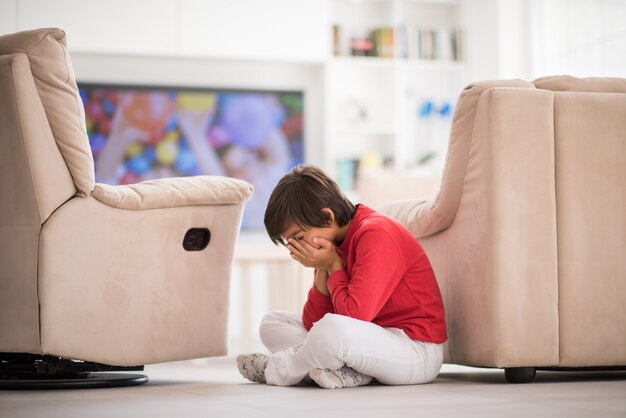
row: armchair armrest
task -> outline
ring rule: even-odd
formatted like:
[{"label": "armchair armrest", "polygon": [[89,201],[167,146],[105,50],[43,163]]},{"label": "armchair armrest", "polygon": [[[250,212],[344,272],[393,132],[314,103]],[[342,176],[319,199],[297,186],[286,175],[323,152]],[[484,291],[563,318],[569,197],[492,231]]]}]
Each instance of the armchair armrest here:
[{"label": "armchair armrest", "polygon": [[454,219],[455,212],[450,210],[442,211],[437,204],[438,198],[434,200],[402,200],[389,202],[382,205],[377,208],[378,211],[394,219],[399,222],[409,230],[415,237],[419,239],[427,237],[442,231],[449,227]]},{"label": "armchair armrest", "polygon": [[113,186],[104,184],[97,184],[92,192],[92,196],[100,202],[115,208],[131,210],[138,210],[200,205],[238,204],[246,200],[252,195],[253,187],[245,181],[226,177],[214,176],[196,176],[194,177],[181,177],[150,180],[130,185]]}]

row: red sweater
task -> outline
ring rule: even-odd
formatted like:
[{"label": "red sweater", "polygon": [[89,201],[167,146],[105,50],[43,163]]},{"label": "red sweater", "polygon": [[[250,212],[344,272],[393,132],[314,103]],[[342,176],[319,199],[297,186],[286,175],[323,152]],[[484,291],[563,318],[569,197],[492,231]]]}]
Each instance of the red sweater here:
[{"label": "red sweater", "polygon": [[399,223],[363,205],[359,205],[343,241],[337,249],[344,266],[343,270],[332,273],[328,280],[329,297],[322,294],[313,286],[309,292],[303,312],[303,323],[307,330],[327,313],[334,313],[374,323],[384,327],[402,328],[411,339],[442,344],[447,338],[443,304],[439,288],[429,261],[419,242]]}]

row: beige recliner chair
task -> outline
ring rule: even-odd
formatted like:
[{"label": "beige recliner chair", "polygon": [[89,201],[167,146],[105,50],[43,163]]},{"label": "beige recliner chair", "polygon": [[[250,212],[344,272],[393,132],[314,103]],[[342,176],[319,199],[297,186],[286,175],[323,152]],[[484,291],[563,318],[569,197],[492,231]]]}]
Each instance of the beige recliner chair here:
[{"label": "beige recliner chair", "polygon": [[581,368],[626,365],[626,79],[579,78],[561,76],[541,78],[532,83],[518,80],[474,83],[467,87],[460,96],[453,121],[446,164],[440,190],[435,200],[394,202],[385,205],[381,210],[402,222],[420,241],[432,262],[444,299],[449,336],[445,362],[474,366],[504,368],[507,379],[514,382],[529,382],[535,377],[535,368]]},{"label": "beige recliner chair", "polygon": [[[243,203],[253,192],[247,182],[228,178],[207,176],[166,179],[116,187],[94,183],[94,164],[86,133],[84,113],[67,50],[65,33],[58,29],[45,29],[0,36],[0,248],[0,353],[33,353],[119,366],[131,366],[225,354],[229,280],[234,247],[240,226]],[[5,360],[0,365],[0,371],[11,362]]]}]

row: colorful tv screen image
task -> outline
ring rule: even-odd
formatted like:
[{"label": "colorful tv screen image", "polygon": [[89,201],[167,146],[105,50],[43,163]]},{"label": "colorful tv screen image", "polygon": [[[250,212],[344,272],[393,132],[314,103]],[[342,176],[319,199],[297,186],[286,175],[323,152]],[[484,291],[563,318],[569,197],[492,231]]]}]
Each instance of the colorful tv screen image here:
[{"label": "colorful tv screen image", "polygon": [[79,82],[79,90],[85,109],[88,136],[95,162],[96,182],[114,185],[130,184],[157,178],[202,175],[218,175],[238,178],[250,182],[254,188],[253,197],[245,203],[242,229],[262,229],[264,212],[271,192],[281,177],[296,165],[304,161],[303,92],[257,91],[108,85]]}]

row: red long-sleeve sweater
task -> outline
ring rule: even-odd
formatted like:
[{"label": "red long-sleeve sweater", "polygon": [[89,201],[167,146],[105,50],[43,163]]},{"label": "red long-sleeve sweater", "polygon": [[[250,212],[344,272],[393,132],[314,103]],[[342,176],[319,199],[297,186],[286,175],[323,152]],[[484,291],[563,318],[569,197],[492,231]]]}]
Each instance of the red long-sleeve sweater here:
[{"label": "red long-sleeve sweater", "polygon": [[329,298],[312,286],[303,310],[303,322],[307,330],[327,313],[335,313],[374,323],[384,327],[402,328],[410,338],[426,342],[443,343],[447,338],[443,304],[439,288],[429,261],[419,242],[399,223],[363,205],[358,205],[344,240],[337,249],[344,265],[344,269],[332,273],[328,280]]}]

